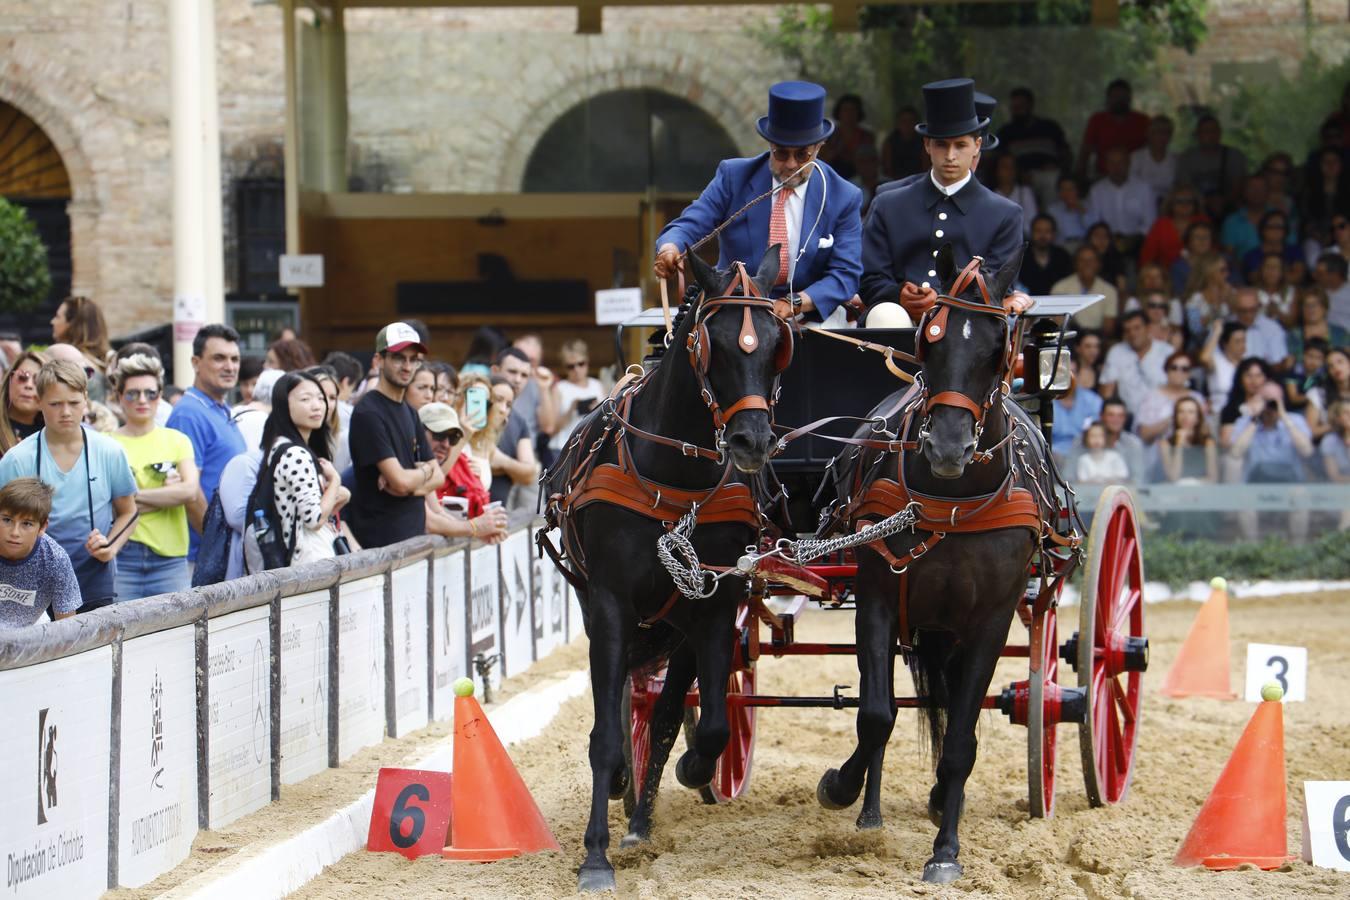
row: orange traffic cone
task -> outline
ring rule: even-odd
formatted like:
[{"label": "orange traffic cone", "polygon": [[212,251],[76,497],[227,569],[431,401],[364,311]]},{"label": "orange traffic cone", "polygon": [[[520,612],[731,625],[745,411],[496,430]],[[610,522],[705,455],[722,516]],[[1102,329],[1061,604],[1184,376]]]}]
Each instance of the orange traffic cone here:
[{"label": "orange traffic cone", "polygon": [[1209,599],[1202,605],[1172,666],[1167,673],[1161,692],[1170,697],[1202,696],[1223,699],[1233,699],[1237,695],[1231,690],[1229,666],[1229,634],[1226,583],[1219,577],[1210,582],[1212,589]]},{"label": "orange traffic cone", "polygon": [[473,695],[470,681],[466,697],[457,683],[454,715],[451,844],[442,851],[443,858],[470,861],[488,861],[560,847],[483,711]]},{"label": "orange traffic cone", "polygon": [[1262,869],[1276,869],[1293,858],[1287,853],[1285,765],[1281,692],[1275,684],[1266,688],[1263,701],[1250,721],[1174,859],[1175,865],[1186,866],[1201,864],[1212,870],[1234,869],[1243,864],[1253,864]]}]

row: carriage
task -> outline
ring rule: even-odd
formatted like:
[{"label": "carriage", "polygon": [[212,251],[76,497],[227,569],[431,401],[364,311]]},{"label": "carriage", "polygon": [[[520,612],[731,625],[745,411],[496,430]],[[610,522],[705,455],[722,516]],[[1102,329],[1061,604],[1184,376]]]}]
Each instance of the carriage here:
[{"label": "carriage", "polygon": [[[1086,792],[1091,806],[1119,803],[1128,791],[1134,762],[1143,673],[1149,660],[1143,612],[1143,571],[1139,527],[1129,492],[1115,485],[1103,492],[1091,519],[1084,558],[1078,547],[1063,547],[1042,555],[1027,573],[1028,588],[1017,610],[1028,639],[1003,646],[1002,656],[1028,659],[1028,676],[983,699],[983,709],[996,709],[1026,729],[1029,813],[1033,817],[1051,817],[1055,806],[1058,725],[1077,725]],[[852,549],[835,552],[805,566],[824,596],[811,600],[793,585],[769,577],[751,579],[748,597],[737,610],[733,664],[726,691],[730,741],[717,763],[715,777],[700,792],[705,803],[729,802],[746,791],[751,781],[758,709],[765,707],[857,708],[860,700],[837,687],[831,695],[777,696],[757,692],[756,663],[764,656],[854,655],[853,643],[814,643],[798,640],[795,627],[810,602],[830,610],[851,608],[857,565]],[[777,421],[797,424],[840,415],[863,417],[897,386],[880,356],[860,346],[859,341],[908,352],[914,350],[915,329],[849,331],[852,342],[810,328],[799,335],[796,361],[783,373]],[[1053,399],[1067,387],[1067,356],[1059,323],[1098,297],[1041,297],[1024,317],[1031,322],[1020,368],[1026,387],[1018,399],[1037,421],[1048,440],[1053,427]],[[814,523],[821,514],[817,488],[840,447],[829,435],[814,432],[780,446],[772,468],[787,490],[793,522]],[[624,699],[625,757],[630,774],[624,798],[626,812],[632,813],[651,751],[653,709],[663,687],[663,671],[633,678]],[[1079,560],[1084,561],[1075,628],[1070,632],[1060,621],[1059,601]],[[663,322],[660,310],[651,310],[619,327],[620,359],[628,329],[659,328]],[[699,703],[696,683],[685,700],[685,738],[692,743]],[[1075,518],[1073,492],[1065,486],[1062,519]],[[896,697],[897,708],[921,707],[919,698]]]}]

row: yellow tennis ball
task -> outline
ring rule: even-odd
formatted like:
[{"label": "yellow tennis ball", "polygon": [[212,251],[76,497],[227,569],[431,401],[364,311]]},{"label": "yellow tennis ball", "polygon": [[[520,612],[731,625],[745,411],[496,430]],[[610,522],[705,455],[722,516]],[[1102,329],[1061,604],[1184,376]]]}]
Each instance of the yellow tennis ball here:
[{"label": "yellow tennis ball", "polygon": [[1281,701],[1285,691],[1277,681],[1268,681],[1262,686],[1261,693],[1262,699],[1266,701]]},{"label": "yellow tennis ball", "polygon": [[1211,579],[1210,584],[1211,588],[1222,591],[1227,591],[1227,583],[1225,578],[1218,576]]},{"label": "yellow tennis ball", "polygon": [[470,697],[474,695],[475,689],[473,681],[466,677],[462,677],[455,680],[452,686],[454,694],[459,697]]}]

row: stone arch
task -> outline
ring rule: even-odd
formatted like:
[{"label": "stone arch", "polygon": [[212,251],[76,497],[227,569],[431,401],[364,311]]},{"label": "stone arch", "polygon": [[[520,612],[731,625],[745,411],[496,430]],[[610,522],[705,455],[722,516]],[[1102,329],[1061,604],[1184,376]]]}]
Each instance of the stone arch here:
[{"label": "stone arch", "polygon": [[575,106],[598,94],[626,89],[641,88],[660,91],[683,98],[703,110],[722,126],[745,156],[762,151],[762,142],[753,128],[754,114],[765,102],[760,91],[748,91],[742,79],[731,78],[721,79],[719,84],[729,86],[727,90],[711,87],[708,79],[677,68],[664,68],[637,60],[623,60],[604,70],[578,73],[567,80],[562,88],[547,97],[528,111],[521,126],[507,142],[498,179],[498,189],[504,192],[521,191],[528,161],[536,145],[555,121]]}]

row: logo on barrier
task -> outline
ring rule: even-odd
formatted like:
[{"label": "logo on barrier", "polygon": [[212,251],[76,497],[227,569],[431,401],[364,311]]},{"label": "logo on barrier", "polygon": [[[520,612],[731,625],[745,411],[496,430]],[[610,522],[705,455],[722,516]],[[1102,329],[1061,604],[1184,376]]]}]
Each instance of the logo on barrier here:
[{"label": "logo on barrier", "polygon": [[514,562],[516,627],[520,629],[528,604],[528,588],[522,572],[520,559],[518,555]]},{"label": "logo on barrier", "polygon": [[260,639],[255,641],[252,662],[252,694],[253,706],[252,737],[253,749],[256,761],[261,763],[267,750],[267,729],[268,721],[267,706],[269,698],[269,671],[266,651]]},{"label": "logo on barrier", "polygon": [[321,622],[316,624],[314,636],[313,675],[315,686],[315,702],[313,706],[313,723],[315,735],[322,737],[325,733],[327,725],[327,705],[325,699],[325,667],[327,652],[326,626]]},{"label": "logo on barrier", "polygon": [[411,620],[412,616],[410,604],[405,601],[404,606],[404,638],[405,678],[411,678],[413,673],[413,657]]},{"label": "logo on barrier", "polygon": [[57,771],[58,757],[56,746],[57,734],[57,726],[49,714],[50,708],[45,708],[38,711],[38,794],[37,825],[45,824],[48,820],[47,813],[58,805],[57,781]]},{"label": "logo on barrier", "polygon": [[151,714],[151,749],[150,758],[153,771],[150,787],[152,791],[156,789],[163,790],[162,777],[165,770],[160,764],[160,757],[164,749],[164,734],[162,705],[163,695],[163,686],[156,667],[150,690]]}]

